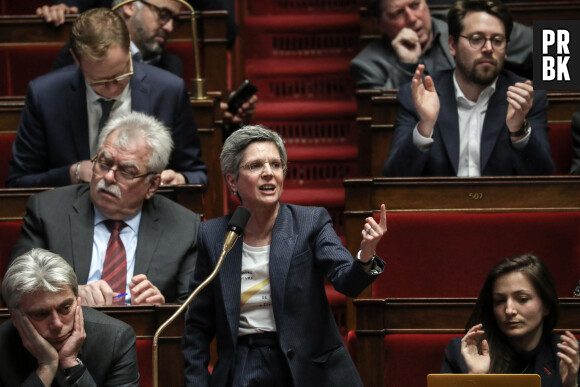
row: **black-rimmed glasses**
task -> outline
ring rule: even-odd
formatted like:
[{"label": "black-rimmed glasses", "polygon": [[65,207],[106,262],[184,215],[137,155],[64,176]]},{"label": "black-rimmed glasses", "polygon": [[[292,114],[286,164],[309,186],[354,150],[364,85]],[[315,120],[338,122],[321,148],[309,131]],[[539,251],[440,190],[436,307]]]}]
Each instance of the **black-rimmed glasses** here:
[{"label": "black-rimmed glasses", "polygon": [[174,15],[172,11],[165,7],[159,7],[144,0],[138,0],[142,3],[146,5],[151,9],[154,10],[161,25],[164,25],[170,21],[168,20],[173,20],[173,28],[176,29],[180,27],[182,23],[179,19],[179,15]]},{"label": "black-rimmed glasses", "polygon": [[471,47],[475,49],[481,49],[485,45],[488,40],[491,42],[493,48],[498,49],[503,49],[506,45],[507,41],[504,35],[494,35],[489,38],[483,35],[479,34],[475,34],[468,36],[462,35],[458,35],[468,40]]}]

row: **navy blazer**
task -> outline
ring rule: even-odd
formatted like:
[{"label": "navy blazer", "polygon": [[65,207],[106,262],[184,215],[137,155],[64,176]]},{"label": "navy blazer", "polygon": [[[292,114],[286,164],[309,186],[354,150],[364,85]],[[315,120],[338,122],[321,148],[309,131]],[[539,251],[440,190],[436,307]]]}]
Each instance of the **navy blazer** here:
[{"label": "navy blazer", "polygon": [[[135,256],[134,275],[146,274],[149,281],[159,289],[167,302],[183,302],[187,297],[189,278],[192,274],[197,256],[197,233],[200,222],[199,215],[164,197],[157,194],[143,204]],[[46,191],[32,196],[28,202],[24,220],[18,240],[12,251],[11,260],[35,247],[44,248],[62,256],[75,270],[80,285],[87,284],[91,263],[94,232],[94,212],[88,184],[79,184]]]},{"label": "navy blazer", "polygon": [[[542,347],[535,359],[534,369],[530,369],[528,373],[539,374],[541,378],[541,387],[561,387],[562,385],[559,370],[560,359],[556,354],[559,350],[556,345],[561,341],[559,335],[553,334],[550,337],[550,342],[542,341]],[[467,373],[467,368],[461,354],[461,342],[462,336],[451,340],[445,350],[445,358],[441,367],[441,373]],[[580,374],[577,381],[580,385]]]},{"label": "navy blazer", "polygon": [[[9,164],[9,169],[6,185],[10,187],[36,187],[59,186],[71,184],[69,169],[72,164],[92,157],[89,150],[88,119],[86,96],[86,84],[79,66],[73,65],[37,78],[29,83],[24,108],[13,145],[13,156]],[[207,172],[205,164],[201,159],[201,147],[187,90],[183,80],[167,72],[148,65],[134,63],[134,74],[130,80],[132,110],[152,115],[161,121],[170,129],[174,143],[174,147],[168,167],[183,174],[189,183],[207,184]]]},{"label": "navy blazer", "polygon": [[[398,95],[399,105],[391,147],[383,171],[383,175],[392,177],[407,176],[457,176],[459,157],[459,129],[457,105],[453,81],[453,69],[432,75],[440,101],[440,112],[434,128],[432,137],[434,141],[427,152],[420,151],[413,143],[413,130],[420,118],[414,107],[410,83],[400,89]],[[515,74],[504,70],[499,75],[494,93],[490,98],[483,125],[480,154],[481,176],[509,175],[549,175],[555,173],[555,166],[551,158],[548,134],[548,127],[546,114],[547,102],[546,92],[542,90],[534,90],[534,103],[526,118],[530,123],[532,130],[528,143],[522,150],[513,148],[505,121],[508,107],[506,96],[508,86],[525,80]]]},{"label": "navy blazer", "polygon": [[[83,307],[84,325],[86,336],[79,353],[79,357],[87,368],[81,377],[73,386],[106,386],[139,387],[139,379],[135,332],[128,324],[88,307]],[[10,319],[0,326],[0,387],[19,386],[29,387],[44,386],[35,372],[39,362],[23,347],[21,337]],[[64,373],[59,369],[51,386],[71,386],[65,379]]]},{"label": "navy blazer", "polygon": [[[338,291],[354,298],[379,275],[366,273],[345,248],[333,229],[330,217],[325,209],[317,207],[305,207],[281,203],[272,233],[269,262],[272,305],[280,348],[286,357],[295,386],[362,386],[362,382],[341,338],[326,297],[324,282],[325,276]],[[242,236],[231,250],[215,280],[204,289],[190,305],[187,315],[183,339],[183,351],[185,362],[185,386],[225,386],[230,385],[237,345],[241,294]],[[211,273],[220,255],[230,215],[202,222],[198,236],[199,255],[195,271],[190,283],[190,293]],[[207,367],[209,362],[209,345],[214,335],[217,340],[218,361],[210,377]],[[384,267],[384,262],[379,260],[380,273]]]}]

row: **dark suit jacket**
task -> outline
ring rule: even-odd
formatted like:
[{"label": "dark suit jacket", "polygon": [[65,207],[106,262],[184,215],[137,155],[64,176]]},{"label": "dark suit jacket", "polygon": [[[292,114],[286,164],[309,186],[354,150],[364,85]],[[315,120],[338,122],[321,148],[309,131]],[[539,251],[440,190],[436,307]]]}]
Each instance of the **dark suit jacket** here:
[{"label": "dark suit jacket", "polygon": [[[324,285],[324,277],[328,278],[337,290],[351,297],[355,297],[379,275],[367,274],[343,246],[333,229],[331,220],[326,210],[318,207],[304,207],[281,203],[279,211],[272,233],[269,262],[271,292],[274,315],[280,346],[287,360],[295,386],[362,386],[358,373],[344,345],[327,301]],[[186,386],[226,386],[233,370],[238,336],[238,325],[240,317],[242,241],[238,240],[225,260],[218,276],[199,295],[189,306],[183,340]],[[200,254],[190,285],[192,291],[206,278],[213,269],[221,253],[227,225],[230,217],[226,216],[201,223],[198,239]],[[215,335],[217,339],[218,361],[210,377],[207,368],[209,360],[209,343]],[[379,261],[380,270],[384,269],[384,261]]]},{"label": "dark suit jacket", "polygon": [[572,162],[571,169],[570,173],[576,175],[580,174],[580,111],[573,113],[572,120],[571,129],[572,135],[572,139],[573,157]]},{"label": "dark suit jacket", "polygon": [[[192,274],[197,256],[197,244],[196,240],[200,217],[196,214],[160,195],[155,195],[150,199],[145,201],[143,206],[135,258],[134,274],[146,274],[149,280],[161,291],[167,302],[183,302],[187,296],[189,278]],[[27,205],[26,214],[18,241],[12,252],[11,260],[34,247],[44,248],[62,256],[74,269],[80,285],[87,284],[92,254],[94,227],[94,211],[90,199],[89,184],[68,186],[43,192],[31,197]]]},{"label": "dark suit jacket", "polygon": [[[399,104],[392,143],[383,171],[384,176],[456,176],[459,159],[459,130],[457,105],[453,81],[453,69],[432,75],[440,101],[440,111],[432,136],[434,141],[427,152],[420,151],[413,143],[413,130],[419,120],[419,116],[415,109],[409,84],[400,89],[398,95]],[[528,143],[523,149],[517,150],[512,145],[505,120],[508,107],[506,99],[507,87],[524,79],[508,71],[502,71],[498,79],[495,92],[490,98],[483,126],[481,142],[481,176],[506,175],[549,175],[555,173],[555,167],[550,154],[547,119],[546,115],[547,99],[545,91],[535,89],[533,106],[526,117],[532,128]]]},{"label": "dark suit jacket", "polygon": [[[83,307],[84,326],[86,334],[86,338],[79,353],[79,357],[87,367],[83,374],[74,386],[84,387],[93,386],[139,386],[139,374],[137,361],[136,340],[135,331],[127,324],[88,307]],[[39,363],[23,346],[18,332],[10,320],[0,325],[0,387],[43,386],[35,371]],[[71,386],[65,379],[64,374],[60,368],[52,386]]]},{"label": "dark suit jacket", "polygon": [[[542,347],[535,359],[534,368],[529,370],[527,373],[539,374],[541,378],[541,387],[562,387],[561,378],[559,374],[559,366],[560,360],[556,354],[559,351],[556,344],[561,341],[558,335],[552,334],[548,341],[544,339],[541,343]],[[441,368],[441,373],[467,373],[467,368],[461,354],[461,336],[451,340],[445,350],[445,358]],[[578,381],[580,385],[580,374]]]},{"label": "dark suit jacket", "polygon": [[[88,128],[88,118],[85,80],[79,68],[75,65],[42,76],[30,82],[27,91],[24,108],[13,145],[13,156],[10,162],[6,186],[11,187],[36,187],[59,186],[71,184],[69,167],[77,161],[90,159]],[[187,91],[183,80],[167,72],[151,66],[134,63],[134,74],[130,80],[132,104],[132,110],[152,115],[164,123],[171,131],[174,142],[174,147],[168,167],[184,174],[189,183],[200,183],[207,184],[207,169],[201,158],[201,148]]]}]

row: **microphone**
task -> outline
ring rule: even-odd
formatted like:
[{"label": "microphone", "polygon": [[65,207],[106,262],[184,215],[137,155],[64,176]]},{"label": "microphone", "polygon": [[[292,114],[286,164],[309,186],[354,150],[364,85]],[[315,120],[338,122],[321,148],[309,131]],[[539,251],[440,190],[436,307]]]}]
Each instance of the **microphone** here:
[{"label": "microphone", "polygon": [[158,387],[158,342],[161,332],[179,316],[202,290],[214,279],[218,272],[226,255],[234,245],[240,235],[242,234],[251,214],[249,210],[242,206],[238,206],[231,218],[227,226],[227,233],[223,245],[222,251],[214,269],[210,275],[192,292],[186,300],[171,317],[164,322],[157,330],[154,335],[152,348],[153,364],[153,386]]},{"label": "microphone", "polygon": [[228,231],[224,240],[223,247],[220,259],[228,253],[234,245],[240,235],[242,234],[251,214],[249,210],[242,206],[238,206],[236,210],[232,216],[229,222],[227,227]]}]

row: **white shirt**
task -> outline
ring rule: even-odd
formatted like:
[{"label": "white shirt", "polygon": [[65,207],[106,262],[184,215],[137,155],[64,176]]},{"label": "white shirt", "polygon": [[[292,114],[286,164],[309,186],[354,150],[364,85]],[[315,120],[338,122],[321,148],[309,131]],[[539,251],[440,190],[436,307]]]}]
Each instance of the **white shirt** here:
[{"label": "white shirt", "polygon": [[243,335],[266,332],[274,332],[276,329],[272,305],[269,271],[269,258],[270,246],[254,247],[244,243],[242,253],[241,290],[240,318],[238,335]]},{"label": "white shirt", "polygon": [[[87,284],[100,280],[102,275],[107,246],[111,233],[103,222],[108,219],[103,215],[94,207],[95,216],[94,217],[94,231],[92,256],[88,280]],[[123,221],[128,225],[121,230],[120,235],[122,241],[125,248],[127,263],[127,281],[125,303],[130,304],[131,295],[128,284],[133,276],[135,263],[135,255],[138,239],[138,233],[141,216],[141,211],[129,219]]]}]

